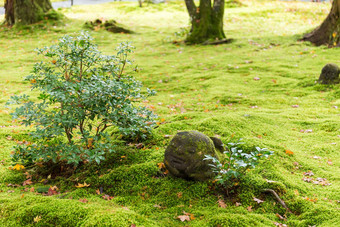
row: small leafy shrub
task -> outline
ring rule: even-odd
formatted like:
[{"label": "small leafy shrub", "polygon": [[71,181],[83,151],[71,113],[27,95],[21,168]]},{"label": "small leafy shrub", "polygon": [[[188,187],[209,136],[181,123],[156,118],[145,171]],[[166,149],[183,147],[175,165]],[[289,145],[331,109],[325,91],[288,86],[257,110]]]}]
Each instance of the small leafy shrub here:
[{"label": "small leafy shrub", "polygon": [[216,179],[215,177],[216,182],[225,188],[227,192],[231,192],[233,187],[239,184],[239,182],[244,175],[252,168],[255,168],[259,163],[261,159],[267,158],[275,153],[264,148],[255,147],[255,151],[248,152],[244,152],[240,147],[242,143],[239,141],[236,143],[229,143],[225,147],[226,151],[223,153],[226,154],[226,158],[224,160],[220,161],[216,158],[206,154],[204,160],[211,160],[213,164],[210,164],[214,173],[216,173]]},{"label": "small leafy shrub", "polygon": [[98,163],[105,158],[104,153],[114,151],[114,135],[125,136],[131,138],[144,138],[150,133],[155,121],[155,115],[144,107],[137,104],[150,95],[154,95],[154,91],[148,90],[144,95],[141,91],[142,84],[131,76],[124,74],[124,68],[131,63],[127,57],[133,48],[129,43],[122,43],[117,49],[117,54],[111,56],[103,55],[92,42],[92,38],[86,32],[82,32],[78,37],[65,36],[60,39],[58,44],[37,50],[38,54],[45,56],[49,60],[35,64],[32,74],[24,79],[30,82],[33,90],[40,91],[37,102],[30,101],[27,95],[11,97],[10,103],[23,104],[12,113],[13,118],[17,119],[25,126],[35,126],[35,130],[29,134],[31,142],[16,146],[13,155],[15,161],[22,160],[32,162],[66,162],[70,164],[77,164],[81,162],[90,162],[94,161]]}]

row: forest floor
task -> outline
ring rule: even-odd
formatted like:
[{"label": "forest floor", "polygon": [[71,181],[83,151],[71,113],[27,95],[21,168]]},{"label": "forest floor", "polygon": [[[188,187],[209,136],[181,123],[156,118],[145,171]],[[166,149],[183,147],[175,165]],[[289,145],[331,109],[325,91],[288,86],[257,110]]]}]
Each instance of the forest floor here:
[{"label": "forest floor", "polygon": [[[326,86],[315,83],[323,66],[328,63],[340,63],[338,48],[316,47],[308,43],[298,41],[303,34],[319,25],[329,12],[330,3],[318,3],[242,0],[242,5],[227,4],[224,23],[226,36],[234,40],[231,44],[212,46],[187,46],[181,43],[173,44],[173,40],[181,41],[190,21],[183,1],[139,7],[137,3],[118,2],[88,6],[77,6],[60,11],[67,17],[63,25],[42,25],[21,30],[1,28],[0,39],[0,226],[213,226],[339,226],[340,184],[340,89],[339,85]],[[38,175],[30,170],[14,170],[10,155],[14,145],[25,138],[30,129],[21,126],[11,120],[11,110],[5,108],[6,101],[14,94],[29,94],[33,97],[38,96],[23,79],[32,70],[34,63],[43,60],[33,50],[38,47],[49,46],[65,34],[77,33],[83,29],[83,22],[98,18],[113,19],[137,33],[133,34],[113,34],[102,30],[90,32],[100,50],[107,54],[115,54],[115,49],[120,42],[131,41],[136,48],[131,57],[141,70],[132,74],[146,86],[157,90],[157,95],[150,98],[147,104],[159,117],[159,127],[154,130],[153,137],[144,143],[145,149],[122,145],[99,166],[94,164],[82,166],[67,177],[45,174]],[[231,199],[219,193],[213,183],[194,182],[175,178],[163,174],[158,167],[163,162],[164,152],[170,140],[167,135],[174,135],[181,130],[197,130],[210,136],[219,135],[225,143],[240,138],[249,146],[265,147],[275,152],[273,156],[248,173],[237,189],[237,193]],[[260,191],[267,188],[274,189],[294,214],[288,213],[273,197]],[[39,188],[55,186],[58,195],[44,196],[36,192]],[[26,171],[34,177],[31,183],[26,181]],[[184,223],[178,218],[182,215],[190,216]],[[317,178],[323,178],[324,183],[316,184]],[[258,204],[254,198],[265,201]]]}]

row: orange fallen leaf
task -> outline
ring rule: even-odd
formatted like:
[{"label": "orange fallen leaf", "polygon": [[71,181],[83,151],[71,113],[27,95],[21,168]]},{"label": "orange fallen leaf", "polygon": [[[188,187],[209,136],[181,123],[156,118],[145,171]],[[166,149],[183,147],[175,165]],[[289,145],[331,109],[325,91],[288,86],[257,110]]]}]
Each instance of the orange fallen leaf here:
[{"label": "orange fallen leaf", "polygon": [[295,153],[290,150],[287,149],[285,150],[286,154],[291,155],[293,155]]},{"label": "orange fallen leaf", "polygon": [[105,200],[111,200],[115,197],[111,196],[110,196],[106,194],[105,195],[101,197]]},{"label": "orange fallen leaf", "polygon": [[249,212],[252,212],[252,206],[248,206],[247,209]]},{"label": "orange fallen leaf", "polygon": [[15,170],[19,171],[25,169],[25,167],[23,165],[17,164],[11,168],[14,170]]},{"label": "orange fallen leaf", "polygon": [[27,179],[27,180],[23,182],[23,186],[27,185],[31,185],[33,182],[32,183],[31,179]]},{"label": "orange fallen leaf", "polygon": [[158,168],[160,169],[165,168],[165,165],[162,161],[161,163],[157,163]]},{"label": "orange fallen leaf", "polygon": [[80,202],[84,203],[88,203],[88,201],[85,197],[84,199],[79,199]]},{"label": "orange fallen leaf", "polygon": [[91,185],[84,182],[84,184],[78,183],[78,185],[74,186],[78,188],[88,187]]}]

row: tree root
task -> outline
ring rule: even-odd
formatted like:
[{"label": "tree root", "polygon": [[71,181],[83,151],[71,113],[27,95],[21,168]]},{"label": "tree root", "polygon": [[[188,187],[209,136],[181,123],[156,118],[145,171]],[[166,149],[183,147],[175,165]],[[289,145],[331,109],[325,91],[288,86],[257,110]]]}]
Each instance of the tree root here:
[{"label": "tree root", "polygon": [[290,210],[282,199],[280,199],[280,198],[276,192],[274,190],[270,189],[263,189],[262,191],[266,193],[271,193],[275,198],[281,205],[282,206],[290,213],[293,214],[291,210]]},{"label": "tree root", "polygon": [[216,45],[230,43],[234,40],[232,39],[221,39],[223,40],[209,41],[208,40],[202,43],[202,45]]}]

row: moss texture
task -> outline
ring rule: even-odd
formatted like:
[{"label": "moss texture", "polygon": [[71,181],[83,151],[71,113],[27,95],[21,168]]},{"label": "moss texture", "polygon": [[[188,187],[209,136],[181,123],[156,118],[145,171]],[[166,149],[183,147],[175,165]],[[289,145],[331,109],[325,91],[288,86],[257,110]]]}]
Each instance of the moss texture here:
[{"label": "moss texture", "polygon": [[[144,226],[234,226],[240,224],[244,226],[272,226],[274,221],[292,226],[340,226],[338,215],[340,195],[339,166],[339,114],[340,98],[339,85],[323,85],[315,83],[323,66],[329,62],[338,63],[338,49],[319,47],[297,41],[305,32],[317,27],[328,14],[331,3],[319,4],[305,2],[261,1],[242,0],[242,6],[226,10],[224,30],[236,42],[219,46],[188,46],[170,43],[181,26],[187,25],[189,19],[183,1],[149,5],[141,8],[136,3],[118,2],[101,5],[77,6],[60,11],[69,18],[67,25],[20,31],[1,27],[0,40],[0,66],[0,226],[43,226],[68,224],[78,226],[92,226],[98,223]],[[49,45],[62,35],[80,31],[85,22],[100,17],[121,21],[137,33],[129,35],[114,34],[104,31],[92,32],[95,41],[101,50],[111,54],[119,42],[130,40],[136,48],[133,58],[142,71],[132,73],[148,87],[155,88],[159,94],[141,105],[147,105],[160,116],[160,123],[152,138],[144,144],[146,149],[137,149],[132,146],[118,146],[116,154],[110,154],[102,165],[81,166],[70,178],[48,179],[47,185],[39,182],[49,176],[35,177],[33,185],[22,186],[25,176],[24,171],[11,171],[10,151],[17,141],[25,140],[30,129],[11,121],[10,110],[5,108],[5,103],[12,94],[29,94],[37,101],[37,93],[30,93],[30,85],[21,81],[31,71],[34,63],[43,60],[33,52],[34,48]],[[157,165],[163,162],[165,149],[178,130],[198,130],[209,136],[220,135],[224,144],[243,137],[246,147],[260,146],[275,151],[275,155],[254,170],[249,172],[237,189],[237,195],[229,199],[223,198],[213,183],[188,181],[169,176]],[[44,196],[23,189],[54,186],[58,186],[60,195]],[[261,190],[267,188],[274,189],[295,214],[288,214],[271,195],[263,194]],[[323,186],[303,181],[304,173],[312,170],[314,177],[326,178],[331,185]],[[195,219],[183,222],[176,218],[184,212],[192,214]],[[74,186],[85,182],[91,186],[79,189]],[[223,199],[227,206],[223,208],[218,205],[219,199]],[[275,213],[287,216],[285,221],[278,218]],[[265,201],[259,204],[253,200],[254,197]],[[108,200],[103,199],[104,194],[115,198]],[[39,222],[33,223],[37,216],[42,218]],[[18,187],[8,186],[9,183],[21,185]],[[85,203],[78,201],[85,198],[89,201]],[[102,187],[103,194],[96,194]]]}]

